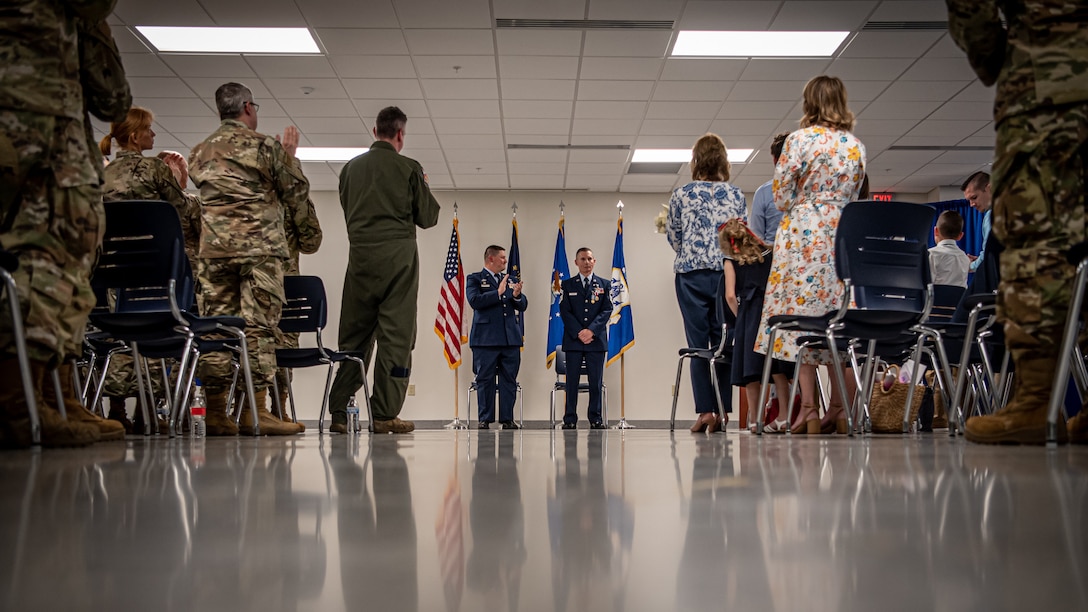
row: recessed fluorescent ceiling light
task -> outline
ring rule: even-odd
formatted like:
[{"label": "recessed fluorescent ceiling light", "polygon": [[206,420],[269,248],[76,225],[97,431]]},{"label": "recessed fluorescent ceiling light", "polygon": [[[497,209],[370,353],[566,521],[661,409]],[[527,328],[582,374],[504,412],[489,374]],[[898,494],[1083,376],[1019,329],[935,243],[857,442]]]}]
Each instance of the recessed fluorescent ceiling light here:
[{"label": "recessed fluorescent ceiling light", "polygon": [[[636,149],[632,157],[632,163],[647,162],[651,163],[674,162],[686,163],[692,160],[692,149]],[[727,157],[730,163],[745,163],[752,154],[755,149],[727,149]]]},{"label": "recessed fluorescent ceiling light", "polygon": [[299,147],[296,152],[297,158],[301,161],[348,161],[359,155],[367,152],[369,148],[331,147]]},{"label": "recessed fluorescent ceiling light", "polygon": [[321,53],[308,28],[216,27],[179,27],[135,26],[159,52],[218,53],[255,53],[290,54]]},{"label": "recessed fluorescent ceiling light", "polygon": [[850,32],[816,31],[680,31],[671,56],[759,57],[779,56],[794,57],[813,56],[822,57],[830,57]]}]

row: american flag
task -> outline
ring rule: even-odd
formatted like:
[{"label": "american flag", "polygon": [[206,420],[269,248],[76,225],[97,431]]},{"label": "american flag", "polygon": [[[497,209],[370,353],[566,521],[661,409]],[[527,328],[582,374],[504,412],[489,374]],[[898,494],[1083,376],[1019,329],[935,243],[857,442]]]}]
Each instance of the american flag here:
[{"label": "american flag", "polygon": [[443,282],[438,303],[434,331],[443,342],[445,356],[450,368],[455,369],[462,364],[461,345],[467,339],[462,336],[462,329],[464,309],[465,278],[460,253],[460,246],[458,220],[454,217],[450,243],[443,274]]}]

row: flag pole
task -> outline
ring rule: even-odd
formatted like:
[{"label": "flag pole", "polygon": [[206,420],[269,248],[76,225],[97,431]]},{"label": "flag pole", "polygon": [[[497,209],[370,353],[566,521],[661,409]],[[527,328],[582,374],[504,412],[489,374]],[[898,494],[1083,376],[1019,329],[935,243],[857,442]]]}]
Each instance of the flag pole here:
[{"label": "flag pole", "polygon": [[[621,353],[620,357],[621,373],[621,385],[620,389],[621,397],[621,417],[614,429],[622,430],[635,428],[637,427],[627,422],[625,416],[625,353]],[[619,221],[622,221],[623,210],[624,206],[623,202],[619,201],[617,205]]]},{"label": "flag pole", "polygon": [[[453,368],[454,392],[454,399],[455,411],[453,420],[444,426],[446,429],[459,430],[467,430],[468,426],[467,421],[462,421],[459,417],[459,368]],[[453,205],[453,222],[456,227],[458,221],[458,203],[455,201]],[[457,341],[461,341],[459,330]]]}]

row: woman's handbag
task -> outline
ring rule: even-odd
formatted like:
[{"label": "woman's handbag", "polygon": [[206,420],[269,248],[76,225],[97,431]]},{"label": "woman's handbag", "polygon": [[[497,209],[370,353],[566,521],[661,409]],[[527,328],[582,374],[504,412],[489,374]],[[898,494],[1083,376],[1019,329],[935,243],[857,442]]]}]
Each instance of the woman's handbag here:
[{"label": "woman's handbag", "polygon": [[[874,383],[869,407],[869,411],[873,433],[901,433],[906,400],[910,387],[909,383],[903,383],[898,381],[899,366],[893,364],[889,366],[882,375],[878,375]],[[912,400],[910,422],[917,420],[919,411],[927,388],[919,383],[916,387]]]}]

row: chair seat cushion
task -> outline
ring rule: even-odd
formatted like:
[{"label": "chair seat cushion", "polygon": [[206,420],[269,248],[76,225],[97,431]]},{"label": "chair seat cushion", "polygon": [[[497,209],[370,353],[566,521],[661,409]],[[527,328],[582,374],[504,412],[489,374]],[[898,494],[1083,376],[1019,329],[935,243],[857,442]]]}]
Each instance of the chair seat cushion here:
[{"label": "chair seat cushion", "polygon": [[277,366],[287,368],[297,368],[314,367],[320,365],[327,365],[333,361],[323,355],[319,349],[315,348],[290,348],[288,349],[279,349],[275,350]]}]

